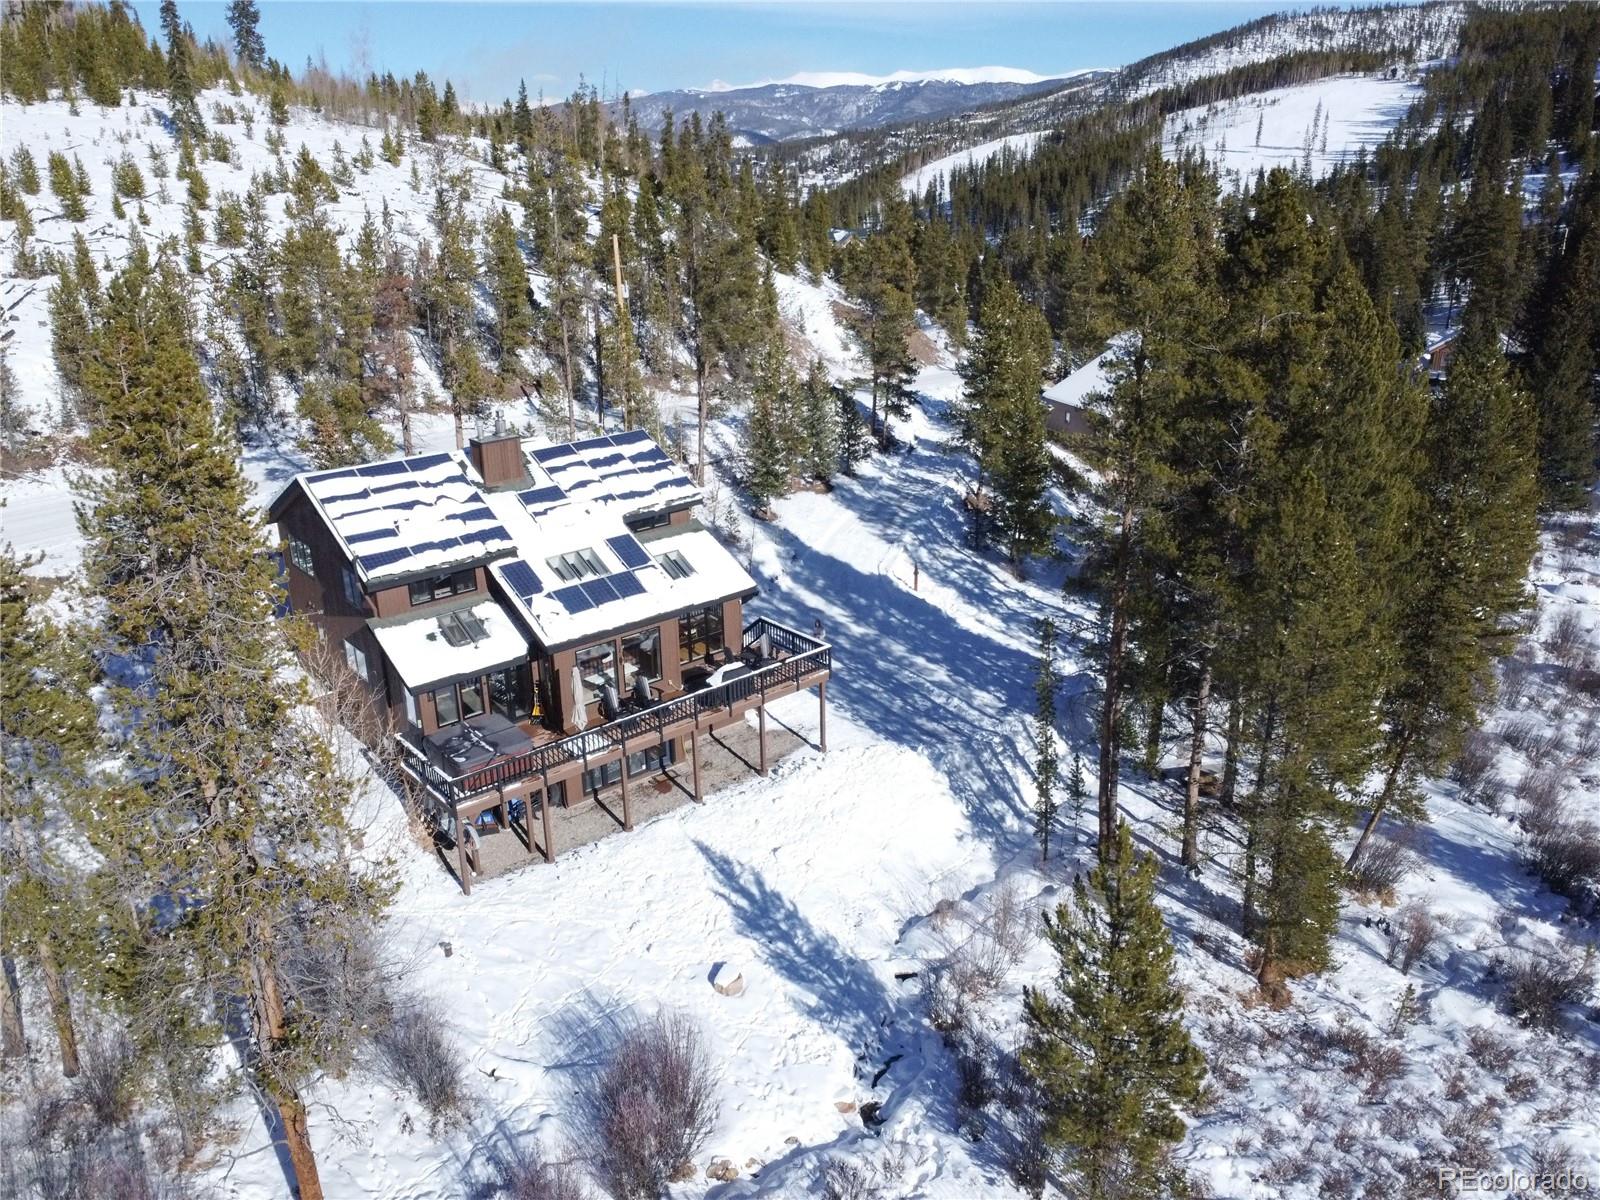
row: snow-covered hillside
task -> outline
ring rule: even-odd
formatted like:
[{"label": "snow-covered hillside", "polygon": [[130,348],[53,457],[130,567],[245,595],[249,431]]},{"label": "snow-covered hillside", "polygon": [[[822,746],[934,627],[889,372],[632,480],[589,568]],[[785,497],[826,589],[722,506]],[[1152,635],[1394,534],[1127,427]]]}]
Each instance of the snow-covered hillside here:
[{"label": "snow-covered hillside", "polygon": [[1170,155],[1197,151],[1215,166],[1225,186],[1234,182],[1247,186],[1258,170],[1269,171],[1277,166],[1300,171],[1309,163],[1311,178],[1323,177],[1335,165],[1352,161],[1363,148],[1369,152],[1386,137],[1421,92],[1421,84],[1412,76],[1338,76],[1307,84],[1256,93],[1224,103],[1180,111],[1166,118],[1163,149]]},{"label": "snow-covered hillside", "polygon": [[1040,132],[1013,135],[987,142],[941,157],[902,177],[901,184],[907,195],[914,200],[920,200],[931,183],[942,192],[947,188],[949,176],[953,169],[983,163],[1007,152],[1023,157],[1029,155],[1046,134]]},{"label": "snow-covered hillside", "polygon": [[[957,1058],[929,1020],[922,979],[961,946],[998,942],[1011,897],[1032,917],[1056,901],[1089,854],[1076,829],[1043,867],[1031,833],[1034,619],[1050,615],[1063,630],[1064,751],[1091,754],[1093,603],[1063,590],[1081,551],[1068,537],[1060,559],[1034,564],[1025,580],[969,545],[961,501],[972,465],[948,446],[960,375],[940,331],[924,327],[935,351],[916,379],[917,402],[899,434],[912,451],[873,459],[831,490],[780,499],[772,523],[744,522],[742,554],[763,590],[750,615],[824,624],[835,651],[827,754],[806,748],[757,778],[541,865],[482,882],[467,899],[414,841],[397,798],[373,777],[360,800],[366,854],[394,854],[401,881],[384,940],[409,985],[436,1002],[472,1085],[475,1106],[467,1125],[434,1131],[413,1099],[361,1075],[321,1082],[309,1097],[325,1187],[332,1200],[432,1200],[482,1194],[496,1155],[536,1140],[558,1158],[574,1154],[574,1095],[626,1020],[665,1007],[689,1013],[704,1031],[720,1074],[717,1130],[674,1197],[819,1197],[828,1160],[856,1162],[884,1199],[1012,1197],[1002,1110],[962,1108]],[[1600,524],[1592,513],[1550,530],[1534,573],[1540,621],[1511,665],[1484,745],[1499,791],[1439,780],[1427,788],[1433,820],[1411,843],[1412,865],[1389,899],[1364,899],[1346,909],[1331,970],[1295,985],[1293,1006],[1276,1012],[1256,1004],[1248,944],[1237,931],[1236,842],[1222,821],[1204,829],[1198,879],[1178,869],[1173,832],[1181,799],[1168,782],[1129,778],[1121,793],[1139,845],[1162,860],[1161,895],[1214,1089],[1179,1158],[1215,1195],[1233,1200],[1420,1195],[1436,1164],[1460,1161],[1521,1168],[1560,1161],[1600,1178],[1600,1024],[1571,1020],[1559,1036],[1524,1029],[1503,1002],[1506,963],[1592,940],[1592,930],[1522,867],[1528,781],[1558,767],[1573,811],[1600,817],[1597,697],[1558,662],[1557,633],[1600,648]],[[171,144],[146,97],[135,108],[69,115],[64,104],[0,110],[6,142],[79,154],[94,186],[86,232],[98,261],[126,252],[126,227],[110,218],[109,164],[132,152],[151,179],[149,238],[178,230],[182,188],[152,176],[148,147]],[[1328,162],[1401,97],[1364,80],[1336,80],[1213,120],[1188,139],[1258,153],[1281,144],[1297,163],[1318,98],[1329,115]],[[41,570],[64,574],[76,559],[69,484],[60,466],[7,482],[3,538],[51,553]],[[49,357],[45,279],[3,283],[19,393],[45,432],[61,406]],[[834,285],[780,275],[783,314],[842,384],[865,369]],[[203,1175],[214,1195],[240,1200],[286,1195],[284,1177],[256,1108],[238,1104],[239,1139]],[[425,230],[431,196],[411,188],[410,160],[357,174],[334,208],[346,235],[386,201],[403,235]],[[1022,986],[1047,983],[1053,963],[1037,939],[1022,936],[976,1021],[1003,1052],[1017,1037]],[[256,108],[253,135],[227,124],[239,162],[203,164],[214,197],[270,165],[265,115]],[[289,156],[303,143],[325,162],[355,152],[364,131],[296,112],[283,132]],[[246,466],[262,500],[303,464],[290,441],[247,447]],[[448,147],[440,166],[470,171],[480,211],[500,202],[498,176]],[[1389,943],[1425,910],[1436,930],[1405,974]],[[794,696],[773,713],[803,739],[816,740],[815,700]],[[68,246],[73,227],[34,197],[39,245]],[[735,414],[715,425],[713,461],[736,462],[741,431]],[[743,970],[744,995],[719,996],[708,977],[724,961]],[[454,444],[447,420],[424,422],[419,449]],[[737,1181],[715,1185],[705,1171],[719,1157],[738,1168]]]}]

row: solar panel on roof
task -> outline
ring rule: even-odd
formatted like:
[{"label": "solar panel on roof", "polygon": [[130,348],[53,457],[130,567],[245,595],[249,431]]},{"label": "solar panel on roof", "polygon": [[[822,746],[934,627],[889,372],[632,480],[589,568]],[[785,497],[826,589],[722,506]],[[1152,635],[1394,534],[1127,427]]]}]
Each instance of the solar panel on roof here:
[{"label": "solar panel on roof", "polygon": [[397,537],[396,533],[390,529],[377,529],[364,532],[346,535],[346,541],[353,545],[381,539],[387,539]]},{"label": "solar panel on roof", "polygon": [[627,598],[632,596],[644,594],[645,588],[641,580],[631,571],[630,571],[616,574],[610,577],[610,582],[617,592],[620,598]]},{"label": "solar panel on roof", "polygon": [[590,459],[590,465],[595,468],[599,468],[612,465],[624,461],[624,455],[619,452],[612,453]]},{"label": "solar panel on roof", "polygon": [[650,440],[650,436],[645,430],[635,429],[613,435],[611,439],[612,444],[620,446]]},{"label": "solar panel on roof", "polygon": [[447,453],[438,453],[417,458],[406,460],[408,469],[414,472],[426,470],[439,465],[449,460],[451,456]]},{"label": "solar panel on roof", "polygon": [[542,583],[529,565],[519,558],[506,563],[502,569],[502,574],[507,584],[520,598],[527,599],[542,592]]},{"label": "solar panel on roof", "polygon": [[608,577],[601,577],[584,582],[580,585],[585,593],[595,606],[599,606],[612,602],[618,598],[617,592],[611,585]]},{"label": "solar panel on roof", "polygon": [[399,474],[405,474],[410,470],[404,460],[360,466],[355,469],[357,475],[364,477],[378,477]]},{"label": "solar panel on roof", "polygon": [[568,613],[575,614],[586,611],[591,608],[595,607],[594,603],[585,592],[582,584],[574,584],[556,590],[552,593],[553,597],[561,603]]},{"label": "solar panel on roof", "polygon": [[307,478],[309,482],[321,482],[355,475],[357,471],[353,468],[341,468],[318,473]]},{"label": "solar panel on roof", "polygon": [[509,541],[509,536],[503,527],[497,524],[486,528],[465,532],[457,540],[463,544],[469,543],[484,544],[497,541]]},{"label": "solar panel on roof", "polygon": [[633,535],[625,534],[607,538],[607,544],[615,553],[624,566],[631,568],[641,567],[649,564],[651,560],[649,555]]},{"label": "solar panel on roof", "polygon": [[360,565],[369,572],[376,570],[402,560],[410,556],[414,551],[404,548],[381,551],[371,555],[363,555],[358,558]]},{"label": "solar panel on roof", "polygon": [[494,518],[493,510],[485,505],[458,512],[448,514],[446,519],[466,522],[471,521],[480,521]]},{"label": "solar panel on roof", "polygon": [[559,444],[538,449],[532,452],[535,461],[542,463],[572,455],[575,448],[569,444]]}]

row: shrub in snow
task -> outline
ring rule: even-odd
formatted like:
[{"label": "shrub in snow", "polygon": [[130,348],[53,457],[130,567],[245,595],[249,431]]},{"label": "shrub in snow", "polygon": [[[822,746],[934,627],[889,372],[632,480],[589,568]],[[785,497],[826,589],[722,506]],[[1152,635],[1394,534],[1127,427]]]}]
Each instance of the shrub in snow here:
[{"label": "shrub in snow", "polygon": [[1551,660],[1567,668],[1573,668],[1583,663],[1589,652],[1588,631],[1577,606],[1564,606],[1551,625],[1550,630],[1544,642],[1544,648]]},{"label": "shrub in snow", "polygon": [[1536,953],[1521,953],[1497,964],[1505,982],[1503,997],[1507,1010],[1523,1025],[1544,1030],[1557,1029],[1566,1007],[1584,1002],[1594,984],[1595,952],[1592,946],[1580,954],[1554,946]]},{"label": "shrub in snow", "polygon": [[496,1164],[498,1195],[507,1200],[586,1200],[590,1194],[577,1168],[570,1162],[548,1162],[536,1148],[500,1156]]},{"label": "shrub in snow", "polygon": [[1408,974],[1413,967],[1422,960],[1443,932],[1442,924],[1425,905],[1414,901],[1401,909],[1391,924],[1390,944],[1386,959],[1388,965],[1397,966],[1403,974]]},{"label": "shrub in snow", "polygon": [[1015,965],[1027,955],[1038,939],[1037,916],[1025,901],[1020,890],[1014,882],[1008,881],[993,892],[990,901],[988,927],[995,946],[1002,952],[1009,965]]},{"label": "shrub in snow", "polygon": [[411,1001],[397,1008],[381,1026],[375,1038],[384,1077],[391,1085],[411,1092],[427,1112],[435,1129],[465,1122],[472,1108],[461,1055],[443,1032],[445,1022],[434,1006],[422,1001]]},{"label": "shrub in snow", "polygon": [[1589,898],[1600,885],[1600,826],[1574,810],[1566,795],[1566,779],[1562,773],[1551,769],[1528,772],[1518,784],[1517,793],[1522,803],[1522,823],[1527,835],[1527,849],[1531,864],[1550,888],[1558,894],[1576,899]]},{"label": "shrub in snow", "polygon": [[1459,785],[1464,796],[1474,792],[1493,771],[1496,754],[1496,746],[1493,738],[1482,730],[1474,730],[1468,734],[1449,770],[1449,777]]},{"label": "shrub in snow", "polygon": [[718,1117],[717,1080],[698,1027],[682,1014],[660,1014],[624,1033],[607,1064],[580,1098],[598,1172],[617,1200],[652,1200],[660,1195],[681,1165],[689,1162],[705,1147]]},{"label": "shrub in snow", "polygon": [[1350,870],[1350,882],[1353,889],[1362,895],[1392,898],[1397,887],[1412,867],[1412,855],[1399,841],[1386,837],[1379,837],[1372,842]]},{"label": "shrub in snow", "polygon": [[126,1125],[132,1117],[137,1090],[143,1081],[142,1072],[136,1072],[137,1064],[135,1052],[126,1036],[118,1032],[92,1039],[84,1048],[80,1063],[80,1073],[74,1081],[74,1096],[101,1127],[111,1129]]}]

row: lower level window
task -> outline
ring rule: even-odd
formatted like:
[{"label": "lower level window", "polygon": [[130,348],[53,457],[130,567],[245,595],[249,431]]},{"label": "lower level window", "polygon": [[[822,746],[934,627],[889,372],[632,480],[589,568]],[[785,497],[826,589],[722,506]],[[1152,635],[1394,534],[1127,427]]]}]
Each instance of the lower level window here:
[{"label": "lower level window", "polygon": [[[658,746],[627,756],[627,773],[630,779],[655,772],[676,761],[673,743],[669,742],[665,747]],[[622,761],[616,760],[583,772],[583,792],[594,793],[618,783],[621,779]]]},{"label": "lower level window", "polygon": [[359,678],[364,682],[370,682],[371,678],[368,657],[364,650],[353,642],[347,640],[344,644],[345,655],[348,668]]},{"label": "lower level window", "polygon": [[485,709],[480,680],[471,680],[434,689],[434,696],[437,725],[441,728],[484,714]]}]

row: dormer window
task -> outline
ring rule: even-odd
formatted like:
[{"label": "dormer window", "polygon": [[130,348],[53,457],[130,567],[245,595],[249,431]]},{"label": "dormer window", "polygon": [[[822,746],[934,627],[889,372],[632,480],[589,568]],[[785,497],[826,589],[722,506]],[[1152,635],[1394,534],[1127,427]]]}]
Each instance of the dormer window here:
[{"label": "dormer window", "polygon": [[469,569],[449,574],[414,580],[409,584],[410,605],[415,606],[463,594],[476,592],[476,570]]},{"label": "dormer window", "polygon": [[548,566],[562,582],[574,582],[607,574],[608,569],[592,549],[584,548],[571,551],[545,559]]}]

